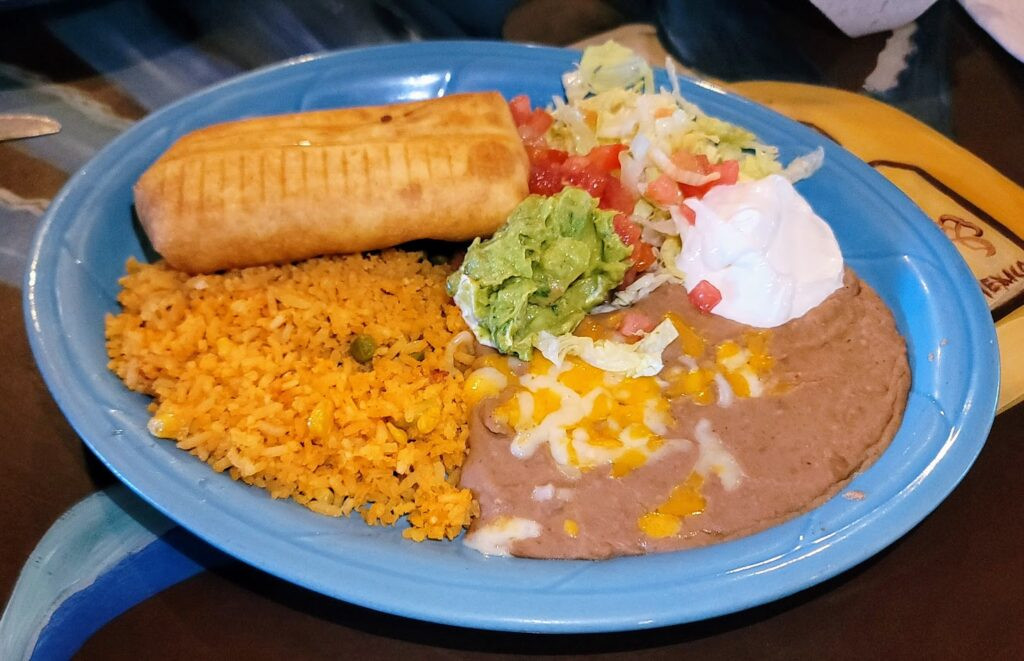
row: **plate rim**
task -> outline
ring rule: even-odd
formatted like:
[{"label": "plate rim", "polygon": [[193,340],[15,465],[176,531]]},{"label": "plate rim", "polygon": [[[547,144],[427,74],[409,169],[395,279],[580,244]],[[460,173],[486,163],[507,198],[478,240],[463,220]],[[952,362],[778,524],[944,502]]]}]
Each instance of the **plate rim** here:
[{"label": "plate rim", "polygon": [[[90,166],[142,134],[145,129],[200,98],[312,62],[328,62],[366,54],[400,53],[447,50],[459,55],[532,54],[544,59],[573,57],[574,50],[486,41],[432,41],[360,47],[297,57],[247,72],[193,93],[155,111],[106,145],[64,185],[39,223],[31,246],[23,289],[24,315],[32,352],[51,395],[83,441],[115,475],[145,501],[210,544],[258,568],[324,594],[389,613],[445,624],[509,631],[567,633],[629,630],[704,619],[762,604],[806,588],[857,565],[900,538],[943,501],[971,467],[984,443],[994,418],[998,385],[998,356],[995,349],[995,332],[979,290],[973,300],[974,307],[984,307],[986,325],[975,314],[965,318],[972,335],[992,346],[986,358],[996,367],[992,378],[983,383],[976,369],[968,393],[980,396],[978,402],[968,402],[960,432],[972,421],[973,446],[958,445],[961,460],[951,475],[945,477],[937,497],[918,504],[875,542],[862,546],[859,553],[846,553],[844,561],[823,568],[799,579],[787,578],[784,587],[753,594],[703,609],[697,616],[675,617],[642,616],[577,619],[570,617],[541,620],[474,613],[439,613],[436,608],[391,603],[367,594],[348,594],[334,586],[323,584],[308,576],[283,571],[220,538],[182,523],[180,513],[151,497],[118,469],[115,462],[99,451],[82,429],[89,424],[77,416],[77,410],[52,354],[54,338],[47,336],[40,325],[39,264],[54,224],[62,215],[67,198],[88,180]],[[811,133],[818,141],[826,139],[781,114],[707,82],[680,78],[742,105],[770,113],[775,121],[784,121],[787,134],[797,129]],[[928,226],[934,225],[901,191],[870,168],[860,173],[884,188],[877,193],[891,206],[906,208],[908,204]],[[886,514],[888,509],[878,507],[840,531],[839,542]],[[959,264],[953,268],[969,275],[966,265],[950,243],[946,254],[952,253]],[[958,438],[956,434],[945,443],[950,448]],[[892,499],[883,504],[893,507]]]}]

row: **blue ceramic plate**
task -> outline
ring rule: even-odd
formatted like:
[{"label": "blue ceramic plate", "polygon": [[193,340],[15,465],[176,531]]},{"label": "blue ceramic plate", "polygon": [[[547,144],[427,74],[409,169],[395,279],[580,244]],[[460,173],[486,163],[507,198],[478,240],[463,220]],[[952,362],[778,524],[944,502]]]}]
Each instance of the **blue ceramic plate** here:
[{"label": "blue ceramic plate", "polygon": [[527,92],[536,105],[561,92],[560,76],[578,56],[570,51],[503,44],[434,42],[349,51],[292,61],[226,82],[156,112],[111,143],[69,182],[44,217],[33,247],[25,285],[27,325],[37,362],[59,405],[86,443],[123,481],[162,512],[217,547],[261,569],[317,591],[381,611],[443,623],[491,629],[538,632],[584,632],[625,630],[686,622],[735,611],[785,596],[850,568],[899,538],[934,509],[961,479],[981,449],[993,419],[998,377],[996,340],[989,314],[970,272],[942,233],[900,192],[858,159],[814,132],[757,105],[696,82],[682,81],[683,93],[712,114],[748,126],[789,159],[823,144],[828,157],[822,170],[799,187],[820,214],[831,222],[846,258],[889,304],[908,343],[913,385],[903,424],[887,453],[848,486],[867,495],[859,501],[838,496],[805,515],[754,536],[699,550],[598,562],[539,561],[483,557],[458,542],[413,544],[402,539],[399,529],[368,528],[360,519],[326,518],[211,471],[206,464],[147,434],[147,398],[128,391],[106,367],[103,315],[117,310],[115,298],[126,258],[144,254],[132,226],[132,183],[180,134],[215,122],[255,115],[429,98],[460,91],[498,89],[508,97]]}]

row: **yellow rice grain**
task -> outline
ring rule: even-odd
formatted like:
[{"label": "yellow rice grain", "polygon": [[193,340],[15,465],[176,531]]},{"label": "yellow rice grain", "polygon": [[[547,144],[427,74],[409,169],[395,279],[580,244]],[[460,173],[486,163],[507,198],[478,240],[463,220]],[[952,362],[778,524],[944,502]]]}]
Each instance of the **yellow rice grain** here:
[{"label": "yellow rice grain", "polygon": [[[258,267],[193,278],[162,265],[128,261],[118,299],[123,311],[105,320],[109,366],[131,389],[152,395],[150,430],[210,464],[213,469],[267,490],[273,498],[291,498],[321,514],[338,517],[356,511],[370,524],[392,524],[405,515],[411,525],[403,533],[412,540],[454,538],[477,513],[470,492],[457,486],[468,435],[468,407],[462,396],[462,373],[452,365],[451,341],[467,328],[443,288],[448,268],[430,265],[417,254],[393,250],[377,254],[323,258],[279,267]],[[348,351],[356,334],[370,334],[378,347],[369,365],[356,363]],[[462,346],[455,358],[464,360]]]}]

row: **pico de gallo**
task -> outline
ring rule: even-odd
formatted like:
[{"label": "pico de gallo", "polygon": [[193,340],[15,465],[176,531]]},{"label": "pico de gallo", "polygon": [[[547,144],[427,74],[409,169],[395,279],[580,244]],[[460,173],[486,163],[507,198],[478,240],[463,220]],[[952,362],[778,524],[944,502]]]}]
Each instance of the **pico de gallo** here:
[{"label": "pico de gallo", "polygon": [[[530,160],[529,190],[536,195],[553,195],[568,186],[581,188],[598,200],[599,208],[616,211],[615,228],[622,241],[632,248],[632,264],[620,286],[627,289],[642,275],[658,268],[659,249],[666,240],[678,240],[697,219],[693,209],[684,203],[689,198],[701,199],[712,188],[783,171],[775,148],[761,144],[751,132],[707,115],[680,96],[675,76],[670,74],[671,88],[655,90],[651,68],[633,52],[613,42],[586,50],[578,69],[565,75],[566,100],[555,98],[551,107],[533,107],[528,96],[520,95],[510,100],[510,109]],[[702,310],[714,296],[701,296]]]},{"label": "pico de gallo", "polygon": [[[586,49],[577,68],[563,75],[565,98],[554,96],[548,106],[535,106],[527,95],[514,96],[508,104],[530,162],[529,193],[549,199],[571,188],[586,192],[596,203],[594,214],[611,211],[614,234],[629,251],[621,280],[609,290],[609,300],[562,318],[580,319],[584,313],[626,309],[668,281],[686,285],[692,304],[708,314],[722,301],[723,293],[708,280],[687,284],[676,263],[688,233],[698,222],[692,200],[700,200],[713,189],[778,174],[791,179],[808,177],[820,162],[819,155],[802,158],[783,169],[776,148],[761,143],[751,131],[707,115],[681,95],[678,80],[669,61],[667,87],[655,88],[654,72],[641,57],[612,41]],[[462,268],[450,280],[451,292],[480,341],[495,344],[498,329],[523,328],[512,343],[518,352],[528,352],[538,328],[529,312],[533,299],[566,313],[564,302],[552,303],[544,277],[515,295],[502,291],[506,284],[487,285]],[[626,312],[620,334],[636,339],[654,331],[652,321]],[[469,252],[495,251],[494,239],[472,246]],[[510,273],[507,282],[523,290],[523,276]],[[550,329],[556,334],[566,332],[561,322]],[[527,301],[518,307],[506,304],[511,299]],[[550,231],[551,221],[538,226]],[[496,314],[500,302],[507,308]],[[514,321],[509,315],[526,315]]]}]

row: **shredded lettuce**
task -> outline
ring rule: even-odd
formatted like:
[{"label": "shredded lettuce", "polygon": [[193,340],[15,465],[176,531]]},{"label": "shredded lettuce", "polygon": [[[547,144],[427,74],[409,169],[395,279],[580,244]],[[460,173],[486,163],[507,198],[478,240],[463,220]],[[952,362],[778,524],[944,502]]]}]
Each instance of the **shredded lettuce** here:
[{"label": "shredded lettuce", "polygon": [[756,150],[751,153],[745,153],[740,159],[740,179],[747,181],[761,179],[770,175],[780,173],[782,169],[782,167],[778,160],[777,150],[773,148],[769,150]]},{"label": "shredded lettuce", "polygon": [[824,148],[820,147],[802,156],[793,159],[780,174],[792,183],[794,183],[812,176],[822,165],[824,161]]},{"label": "shredded lettuce", "polygon": [[495,346],[489,330],[481,324],[481,319],[477,316],[479,285],[464,273],[460,272],[452,297],[459,309],[466,323],[473,331],[480,343],[493,348]]},{"label": "shredded lettuce", "polygon": [[558,97],[553,97],[553,104],[552,117],[559,123],[564,124],[562,139],[572,141],[572,152],[583,154],[588,152],[598,144],[594,131],[588,126],[580,109],[572,105],[567,104]]},{"label": "shredded lettuce", "polygon": [[[648,296],[662,285],[672,281],[682,285],[683,279],[666,269],[660,268],[650,270],[625,288],[615,291],[610,301],[594,308],[593,312],[598,313],[610,312],[627,308]],[[673,264],[673,269],[678,271]]]},{"label": "shredded lettuce", "polygon": [[[643,195],[649,182],[664,173],[683,184],[696,185],[712,180],[714,176],[684,171],[672,164],[671,155],[681,150],[706,157],[713,165],[728,160],[739,160],[741,180],[759,179],[783,171],[776,148],[762,143],[747,129],[708,115],[682,95],[671,59],[666,62],[671,88],[655,90],[652,70],[640,56],[613,41],[585,49],[578,67],[563,77],[567,101],[555,98],[551,111],[555,121],[546,136],[551,147],[583,155],[598,145],[619,143],[628,144],[630,148],[620,156],[622,183],[634,194]],[[668,218],[668,209],[661,209],[654,215]],[[793,170],[798,175],[806,170]]]},{"label": "shredded lettuce", "polygon": [[629,344],[607,340],[594,340],[588,337],[582,337],[569,334],[557,336],[547,332],[541,332],[535,341],[536,348],[551,362],[560,366],[569,355],[573,355],[594,366],[606,371],[620,373],[628,377],[654,376],[663,369],[662,354],[667,346],[678,337],[678,332],[670,321],[665,320],[638,342]]},{"label": "shredded lettuce", "polygon": [[643,58],[629,49],[609,39],[604,45],[588,47],[584,52],[578,68],[565,74],[563,80],[567,98],[572,103],[590,94],[598,94],[609,90],[622,89],[642,91],[654,89],[653,71]]},{"label": "shredded lettuce", "polygon": [[646,197],[649,184],[664,175],[684,185],[700,186],[720,178],[720,172],[696,173],[679,152],[703,156],[712,164],[735,160],[739,163],[739,181],[751,181],[780,173],[792,182],[812,175],[821,165],[824,153],[820,149],[798,158],[784,168],[776,147],[762,143],[750,130],[704,113],[697,105],[683,97],[673,62],[667,57],[666,66],[670,88],[655,89],[653,70],[639,55],[613,41],[585,49],[577,68],[564,74],[565,100],[555,96],[550,110],[554,120],[544,138],[551,147],[583,156],[599,145],[624,144],[629,147],[619,155],[619,177],[624,187],[638,198],[630,218],[642,227],[642,240],[660,249],[660,256],[647,274],[616,295],[606,309],[625,307],[649,294],[663,282],[682,281],[682,274],[675,268],[673,256],[678,254],[690,228],[679,207]]},{"label": "shredded lettuce", "polygon": [[680,282],[685,281],[685,275],[676,265],[677,258],[681,252],[681,241],[679,237],[667,237],[662,244],[658,257],[658,263],[660,267],[670,274]]}]

